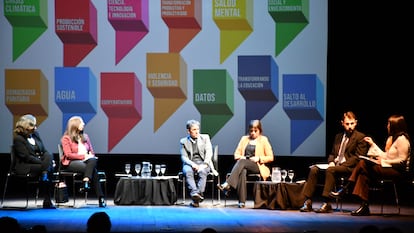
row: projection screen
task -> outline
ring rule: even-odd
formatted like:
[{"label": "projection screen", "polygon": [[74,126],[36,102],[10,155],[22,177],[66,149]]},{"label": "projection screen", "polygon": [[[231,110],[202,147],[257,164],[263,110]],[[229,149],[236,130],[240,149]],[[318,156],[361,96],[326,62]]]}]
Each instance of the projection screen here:
[{"label": "projection screen", "polygon": [[328,4],[326,0],[202,0],[59,0],[51,1],[37,0],[5,1],[2,6],[0,50],[2,55],[0,62],[1,71],[0,127],[4,136],[0,142],[0,153],[7,153],[12,143],[12,131],[18,117],[29,112],[38,118],[38,129],[48,149],[55,153],[68,119],[74,115],[82,116],[86,123],[85,130],[90,136],[96,152],[102,154],[179,154],[179,138],[186,136],[185,122],[191,118],[201,121],[201,132],[210,134],[213,144],[220,145],[220,154],[232,155],[241,136],[247,133],[247,123],[254,118],[262,120],[265,135],[269,137],[276,155],[293,156],[325,156]]}]

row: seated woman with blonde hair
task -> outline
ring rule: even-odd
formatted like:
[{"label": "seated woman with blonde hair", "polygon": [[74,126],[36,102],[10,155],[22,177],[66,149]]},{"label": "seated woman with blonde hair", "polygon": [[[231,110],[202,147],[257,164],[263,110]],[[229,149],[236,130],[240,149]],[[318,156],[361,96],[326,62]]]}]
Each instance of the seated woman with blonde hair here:
[{"label": "seated woman with blonde hair", "polygon": [[99,207],[106,207],[104,196],[98,177],[97,168],[97,163],[98,159],[95,155],[90,139],[86,133],[84,133],[84,128],[85,124],[83,120],[80,116],[73,116],[68,121],[66,130],[61,138],[61,142],[64,154],[61,159],[61,163],[65,170],[84,173],[83,186],[80,191],[82,192],[86,192],[90,190],[90,184],[92,181],[99,203]]}]

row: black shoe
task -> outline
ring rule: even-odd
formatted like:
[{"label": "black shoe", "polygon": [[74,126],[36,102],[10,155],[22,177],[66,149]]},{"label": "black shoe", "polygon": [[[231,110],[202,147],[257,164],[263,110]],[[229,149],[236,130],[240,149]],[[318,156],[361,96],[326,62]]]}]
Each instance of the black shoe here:
[{"label": "black shoe", "polygon": [[306,199],[303,205],[300,209],[300,212],[312,212],[313,210],[312,205],[312,201],[311,199],[307,199],[307,201]]},{"label": "black shoe", "polygon": [[104,207],[102,208],[106,207],[106,203],[104,197],[100,197],[98,201],[99,203],[99,207]]},{"label": "black shoe", "polygon": [[202,197],[199,193],[193,193],[195,194],[191,194],[191,199],[192,197],[193,202],[197,202],[197,203],[201,201]]},{"label": "black shoe", "polygon": [[369,205],[367,203],[363,203],[358,209],[351,212],[351,215],[354,216],[369,216],[370,214]]},{"label": "black shoe", "polygon": [[50,200],[44,200],[43,203],[43,209],[56,209],[56,208]]},{"label": "black shoe", "polygon": [[330,203],[324,202],[319,209],[315,210],[316,213],[329,213],[333,212],[333,211],[332,207]]},{"label": "black shoe", "polygon": [[239,208],[245,208],[245,203],[243,202],[239,202],[238,205]]},{"label": "black shoe", "polygon": [[341,198],[342,198],[346,192],[346,189],[342,188],[337,191],[336,192],[332,191],[331,191],[329,195],[331,195],[329,196],[336,199]]},{"label": "black shoe", "polygon": [[199,196],[200,194],[200,202],[199,200],[200,203],[204,201],[204,199],[205,199],[203,194],[200,193]]}]

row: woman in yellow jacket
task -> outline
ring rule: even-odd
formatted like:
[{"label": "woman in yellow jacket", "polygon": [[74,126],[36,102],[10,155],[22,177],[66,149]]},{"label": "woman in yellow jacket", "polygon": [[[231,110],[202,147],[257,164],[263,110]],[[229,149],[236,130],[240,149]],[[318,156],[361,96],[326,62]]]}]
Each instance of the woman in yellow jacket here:
[{"label": "woman in yellow jacket", "polygon": [[271,162],[274,160],[274,156],[271,144],[266,136],[262,135],[263,132],[260,120],[252,120],[249,125],[249,134],[242,136],[234,153],[234,157],[236,162],[232,169],[231,173],[223,184],[219,184],[217,185],[220,190],[224,191],[225,195],[228,195],[228,193],[232,188],[236,189],[239,201],[238,207],[244,209],[247,195],[246,180],[246,175],[249,173],[259,173],[265,181],[270,175],[270,171],[266,164]]}]

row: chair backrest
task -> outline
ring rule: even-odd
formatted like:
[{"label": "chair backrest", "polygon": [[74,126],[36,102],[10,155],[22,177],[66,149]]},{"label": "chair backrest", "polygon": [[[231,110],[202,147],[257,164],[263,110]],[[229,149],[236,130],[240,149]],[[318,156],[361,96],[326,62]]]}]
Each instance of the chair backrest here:
[{"label": "chair backrest", "polygon": [[15,168],[16,161],[16,157],[14,147],[15,146],[11,145],[10,150],[10,162],[9,173],[10,173],[14,172]]},{"label": "chair backrest", "polygon": [[63,148],[61,144],[60,143],[56,146],[58,147],[59,158],[60,162],[63,158],[64,153],[63,152]]},{"label": "chair backrest", "polygon": [[62,166],[62,163],[61,162],[63,158],[64,154],[62,144],[58,143],[57,147],[58,147],[59,160],[57,164],[58,164],[58,171],[60,171]]},{"label": "chair backrest", "polygon": [[220,175],[218,173],[218,145],[214,145],[213,148],[212,163],[213,167],[211,168],[211,172],[216,176]]},{"label": "chair backrest", "polygon": [[[410,147],[410,151],[409,156],[406,163],[406,170],[409,176],[409,179],[414,179],[414,165],[413,167],[414,163],[413,156],[413,151]],[[412,181],[414,184],[414,180]]]},{"label": "chair backrest", "polygon": [[218,145],[214,145],[213,150],[212,160],[214,168],[217,170],[218,170]]}]

